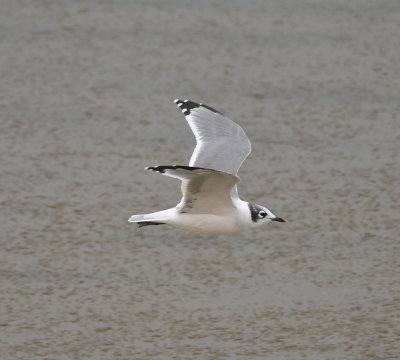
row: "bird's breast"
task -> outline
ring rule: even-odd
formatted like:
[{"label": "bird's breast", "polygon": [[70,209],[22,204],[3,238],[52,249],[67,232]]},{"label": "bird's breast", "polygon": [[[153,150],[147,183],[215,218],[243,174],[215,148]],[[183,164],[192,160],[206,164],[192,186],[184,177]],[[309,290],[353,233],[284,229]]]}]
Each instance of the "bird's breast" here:
[{"label": "bird's breast", "polygon": [[189,214],[182,213],[174,219],[175,220],[170,222],[170,224],[179,228],[190,231],[199,233],[212,234],[225,234],[234,233],[243,230],[235,216],[221,216],[209,214]]}]

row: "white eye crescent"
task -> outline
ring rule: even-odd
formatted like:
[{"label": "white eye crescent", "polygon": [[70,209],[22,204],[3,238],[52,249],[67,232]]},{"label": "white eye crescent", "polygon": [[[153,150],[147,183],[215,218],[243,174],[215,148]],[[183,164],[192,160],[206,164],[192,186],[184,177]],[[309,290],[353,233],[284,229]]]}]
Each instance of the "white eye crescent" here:
[{"label": "white eye crescent", "polygon": [[262,212],[261,210],[258,214],[259,218],[263,218],[268,214],[266,212],[262,210]]}]

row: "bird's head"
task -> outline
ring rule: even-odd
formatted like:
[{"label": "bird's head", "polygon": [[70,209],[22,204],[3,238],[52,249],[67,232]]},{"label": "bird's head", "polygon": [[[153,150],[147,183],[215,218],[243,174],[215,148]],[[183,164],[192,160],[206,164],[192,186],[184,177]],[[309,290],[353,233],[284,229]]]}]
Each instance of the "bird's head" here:
[{"label": "bird's head", "polygon": [[249,208],[251,217],[251,219],[254,225],[257,226],[270,221],[285,222],[286,222],[286,220],[282,218],[275,216],[270,210],[265,207],[259,205],[248,203]]}]

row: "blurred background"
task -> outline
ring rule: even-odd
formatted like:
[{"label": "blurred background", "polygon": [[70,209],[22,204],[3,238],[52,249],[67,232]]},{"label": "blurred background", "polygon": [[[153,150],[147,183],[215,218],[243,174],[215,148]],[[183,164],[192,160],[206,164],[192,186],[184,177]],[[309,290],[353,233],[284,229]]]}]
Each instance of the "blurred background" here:
[{"label": "blurred background", "polygon": [[[0,347],[1,359],[386,359],[400,358],[399,178],[400,128],[400,2],[388,0],[269,0],[189,1],[181,0],[0,1],[0,145],[1,155]],[[211,236],[188,233],[166,226],[138,228],[126,221],[130,215],[174,206],[180,199],[179,182],[142,170],[146,166],[161,164],[187,164],[196,142],[184,118],[172,101],[177,97],[211,105],[241,125],[252,141],[253,151],[240,170],[239,193],[243,199],[261,204],[289,220],[232,236]]]}]

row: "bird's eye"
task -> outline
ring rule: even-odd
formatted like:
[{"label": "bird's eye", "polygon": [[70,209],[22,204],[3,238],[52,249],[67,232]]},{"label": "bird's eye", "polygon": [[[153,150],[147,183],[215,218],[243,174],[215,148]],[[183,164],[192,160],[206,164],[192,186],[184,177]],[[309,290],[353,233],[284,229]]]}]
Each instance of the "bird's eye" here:
[{"label": "bird's eye", "polygon": [[258,214],[260,218],[263,218],[268,214],[264,211],[260,211]]}]

